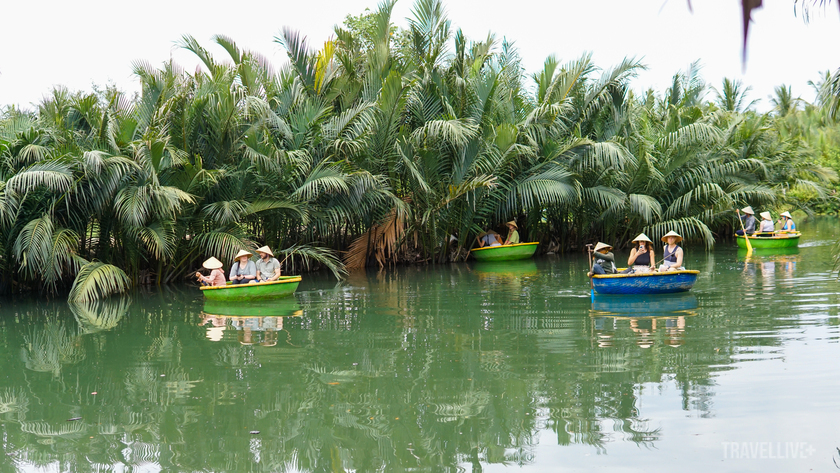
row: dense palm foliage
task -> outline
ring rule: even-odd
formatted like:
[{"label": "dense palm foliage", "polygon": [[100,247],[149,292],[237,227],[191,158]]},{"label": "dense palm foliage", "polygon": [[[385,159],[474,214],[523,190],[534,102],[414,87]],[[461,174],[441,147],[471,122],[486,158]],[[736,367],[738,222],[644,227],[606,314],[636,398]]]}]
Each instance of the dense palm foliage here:
[{"label": "dense palm foliage", "polygon": [[[0,270],[6,290],[41,288],[49,292],[72,284],[72,298],[82,300],[120,291],[131,284],[180,281],[210,254],[227,261],[240,249],[266,244],[279,251],[288,271],[323,265],[339,276],[345,268],[337,255],[344,250],[347,267],[408,261],[445,261],[463,258],[479,230],[515,219],[524,236],[563,252],[595,237],[620,244],[642,230],[655,237],[673,229],[708,246],[731,228],[731,209],[744,203],[764,208],[805,209],[824,201],[835,172],[814,162],[826,148],[813,137],[837,123],[838,75],[825,77],[821,102],[806,112],[783,86],[779,90],[774,113],[758,114],[747,100],[748,87],[726,80],[710,102],[695,65],[676,75],[669,90],[634,94],[629,83],[644,64],[631,58],[608,70],[598,69],[588,55],[564,64],[550,56],[538,73],[526,76],[514,46],[491,35],[475,43],[452,29],[440,0],[417,0],[407,30],[394,27],[391,16],[394,1],[385,1],[375,13],[349,18],[321,48],[314,51],[298,32],[285,28],[275,40],[288,52],[289,63],[276,72],[261,55],[241,49],[230,37],[212,38],[227,54],[217,59],[194,38],[185,36],[178,45],[199,57],[204,68],[190,75],[171,62],[158,69],[146,63],[134,64],[143,92],[132,98],[112,89],[80,94],[58,88],[32,112],[7,110],[0,122]],[[805,124],[816,111],[820,110],[819,124]]]}]

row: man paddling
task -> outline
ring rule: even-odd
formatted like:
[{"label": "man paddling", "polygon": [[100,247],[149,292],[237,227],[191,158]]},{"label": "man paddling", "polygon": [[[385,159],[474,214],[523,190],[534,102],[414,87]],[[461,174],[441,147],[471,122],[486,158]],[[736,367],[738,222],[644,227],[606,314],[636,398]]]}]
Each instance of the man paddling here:
[{"label": "man paddling", "polygon": [[[745,232],[746,234],[751,235],[755,232],[756,222],[754,215],[755,214],[751,206],[747,206],[739,211],[737,208],[736,213],[743,222],[744,230],[736,230],[736,235],[743,236]],[[746,215],[739,215],[741,211]]]},{"label": "man paddling", "polygon": [[595,247],[594,251],[592,254],[593,261],[592,270],[588,275],[590,277],[594,274],[612,274],[616,273],[615,260],[613,253],[611,251],[613,246],[600,242]]}]

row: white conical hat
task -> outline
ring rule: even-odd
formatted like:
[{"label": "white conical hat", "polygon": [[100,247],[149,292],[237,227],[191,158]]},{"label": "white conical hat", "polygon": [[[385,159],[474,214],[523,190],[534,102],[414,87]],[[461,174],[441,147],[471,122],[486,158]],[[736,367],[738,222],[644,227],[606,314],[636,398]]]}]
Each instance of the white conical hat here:
[{"label": "white conical hat", "polygon": [[792,217],[790,213],[786,211],[781,213],[780,216],[790,218],[788,219],[792,219]]},{"label": "white conical hat", "polygon": [[600,242],[595,246],[594,251],[599,251],[600,249],[607,248],[611,249],[613,248],[612,246],[605,243]]},{"label": "white conical hat", "polygon": [[204,268],[213,270],[214,269],[219,269],[223,267],[223,263],[214,257],[210,257],[212,258],[207,259],[202,265]]},{"label": "white conical hat", "polygon": [[237,260],[241,257],[244,256],[252,257],[253,255],[253,253],[251,253],[245,250],[240,250],[237,254],[234,259]]},{"label": "white conical hat", "polygon": [[748,213],[748,214],[755,215],[755,213],[751,206],[747,206],[741,209],[741,212]]},{"label": "white conical hat", "polygon": [[673,236],[677,238],[676,243],[677,243],[683,240],[683,238],[679,234],[674,231],[670,231],[664,235],[661,239],[661,241],[665,242],[667,238]]},{"label": "white conical hat", "polygon": [[768,220],[772,220],[772,216],[771,216],[770,212],[764,211],[765,212],[761,212],[760,215],[762,218],[763,219]]},{"label": "white conical hat", "polygon": [[643,241],[653,243],[644,233],[640,233],[636,238],[631,241],[632,242],[634,243],[639,241]]},{"label": "white conical hat", "polygon": [[257,249],[256,252],[261,253],[265,253],[273,257],[274,257],[273,253],[272,252],[268,246],[267,245]]}]

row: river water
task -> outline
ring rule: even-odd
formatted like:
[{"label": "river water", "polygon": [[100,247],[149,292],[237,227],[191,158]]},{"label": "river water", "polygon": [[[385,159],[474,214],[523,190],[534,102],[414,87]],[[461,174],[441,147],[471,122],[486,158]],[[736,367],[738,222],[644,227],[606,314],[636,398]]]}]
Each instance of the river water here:
[{"label": "river water", "polygon": [[836,218],[801,223],[804,234],[799,250],[746,257],[730,244],[721,244],[711,253],[687,245],[686,267],[703,272],[691,293],[650,298],[590,296],[585,256],[549,256],[526,262],[410,267],[354,274],[341,285],[326,277],[306,275],[295,297],[273,305],[205,306],[197,288],[164,288],[85,306],[45,300],[1,301],[0,432],[5,453],[0,471],[65,472],[124,472],[507,471],[837,471],[840,464],[840,317],[840,284],[831,272],[833,245],[840,237]]}]

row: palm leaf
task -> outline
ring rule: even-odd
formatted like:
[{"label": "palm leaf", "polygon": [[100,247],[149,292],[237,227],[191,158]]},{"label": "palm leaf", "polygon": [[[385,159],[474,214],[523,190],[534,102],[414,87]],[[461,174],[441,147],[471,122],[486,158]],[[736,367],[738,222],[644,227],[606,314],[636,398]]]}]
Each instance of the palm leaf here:
[{"label": "palm leaf", "polygon": [[130,287],[130,282],[128,277],[123,270],[115,266],[99,262],[89,262],[81,267],[75,279],[69,294],[68,299],[73,302],[83,302],[101,299],[113,294],[125,292]]},{"label": "palm leaf", "polygon": [[289,258],[292,272],[295,272],[296,260],[300,260],[303,268],[309,270],[314,263],[318,263],[328,268],[337,279],[342,279],[347,273],[344,265],[333,250],[327,248],[301,244],[279,251],[279,253],[285,255],[284,262]]}]

